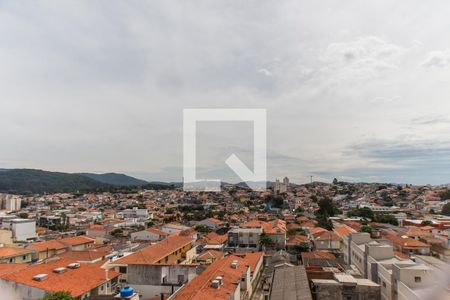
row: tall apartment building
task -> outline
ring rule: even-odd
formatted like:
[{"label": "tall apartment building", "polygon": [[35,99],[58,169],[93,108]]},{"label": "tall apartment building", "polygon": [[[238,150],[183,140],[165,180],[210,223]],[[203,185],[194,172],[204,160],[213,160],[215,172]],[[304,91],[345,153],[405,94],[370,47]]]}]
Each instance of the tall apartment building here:
[{"label": "tall apartment building", "polygon": [[32,240],[37,238],[36,229],[36,221],[29,219],[20,219],[17,218],[13,219],[2,219],[2,228],[12,231],[12,236],[14,240],[19,241],[23,241]]},{"label": "tall apartment building", "polygon": [[12,211],[16,211],[20,210],[21,206],[21,199],[19,196],[7,194],[0,194],[0,210]]},{"label": "tall apartment building", "polygon": [[274,220],[269,222],[259,221],[253,221],[242,223],[237,227],[230,229],[228,233],[228,245],[227,249],[230,251],[245,252],[259,250],[261,246],[260,237],[263,232],[272,241],[271,245],[266,247],[272,248],[278,250],[286,249],[286,222],[283,220]]},{"label": "tall apartment building", "polygon": [[[369,279],[381,286],[381,299],[388,300],[424,299],[424,292],[428,290],[439,290],[439,283],[437,279],[442,271],[423,262],[419,263],[407,258],[403,258],[395,254],[393,246],[387,241],[371,239],[369,233],[351,233],[343,238],[344,261],[360,273],[362,277]],[[448,291],[443,290],[442,293],[448,293]]]},{"label": "tall apartment building", "polygon": [[276,181],[274,184],[274,192],[275,194],[286,193],[288,189],[289,184],[289,180],[288,177],[284,177],[283,182],[280,182],[279,179],[276,179]]}]

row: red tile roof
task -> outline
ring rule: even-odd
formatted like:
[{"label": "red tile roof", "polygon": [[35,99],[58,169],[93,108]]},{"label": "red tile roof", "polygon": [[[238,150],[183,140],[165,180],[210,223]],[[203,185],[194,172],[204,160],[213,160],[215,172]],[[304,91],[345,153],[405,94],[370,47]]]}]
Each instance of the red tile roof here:
[{"label": "red tile roof", "polygon": [[330,231],[327,231],[318,233],[314,236],[314,240],[317,241],[327,241],[331,240],[334,241],[338,241],[340,240],[339,236],[335,233]]},{"label": "red tile roof", "polygon": [[225,243],[227,241],[228,237],[226,234],[222,235],[220,235],[214,232],[210,232],[212,233],[208,233],[204,238],[205,243],[211,245],[221,245]]},{"label": "red tile roof", "polygon": [[314,251],[312,252],[303,252],[301,253],[302,259],[321,259],[330,260],[334,260],[336,259],[335,255],[329,252],[318,251]]},{"label": "red tile roof", "polygon": [[[3,280],[10,281],[34,287],[51,293],[61,291],[69,291],[73,297],[77,297],[97,287],[106,282],[105,275],[105,270],[100,267],[103,262],[94,264],[80,264],[80,267],[76,269],[67,269],[66,273],[58,274],[54,273],[53,269],[60,267],[65,267],[69,264],[74,262],[74,260],[64,259],[60,259],[48,263],[31,265],[27,267],[5,275],[0,276]],[[48,278],[42,281],[37,281],[33,280],[33,277],[39,274],[47,274]],[[108,278],[111,279],[119,276],[121,274],[109,269]]]},{"label": "red tile roof", "polygon": [[214,224],[221,226],[219,225],[223,225],[226,224],[222,221],[214,218],[209,218],[206,220],[209,220],[211,222],[216,223]]},{"label": "red tile roof", "polygon": [[155,244],[151,245],[136,252],[132,254],[122,258],[113,263],[119,265],[126,264],[138,264],[149,265],[156,264],[158,261],[174,252],[179,249],[189,244],[192,244],[192,238],[184,236],[176,235],[172,235],[167,238]]},{"label": "red tile roof", "polygon": [[315,228],[311,228],[309,231],[311,235],[315,235],[322,232],[326,232],[327,230],[321,227],[313,227]]},{"label": "red tile roof", "polygon": [[288,236],[286,242],[287,245],[297,245],[303,243],[308,243],[309,241],[310,240],[306,237],[302,235],[291,235],[293,236]]},{"label": "red tile roof", "polygon": [[25,255],[28,254],[33,253],[33,251],[28,249],[12,247],[0,247],[0,258],[4,258],[13,257],[21,255]]},{"label": "red tile roof", "polygon": [[278,220],[280,219],[272,221],[267,222],[261,221],[253,221],[242,223],[238,226],[241,227],[253,227],[262,228],[264,233],[269,234],[280,234],[286,233],[286,222],[283,220]]},{"label": "red tile roof", "polygon": [[[231,255],[218,260],[217,260],[206,269],[205,271],[195,278],[177,293],[175,295],[173,299],[176,300],[194,300],[229,299],[238,287],[241,278],[246,271],[247,271],[248,265],[255,263],[249,261],[248,255],[244,258],[240,256]],[[213,288],[210,283],[218,276],[222,276],[223,280],[223,284],[218,288]],[[238,262],[236,270],[230,266],[234,259]],[[256,254],[251,256],[250,260],[254,260],[257,256]],[[262,253],[258,254],[262,257]]]},{"label": "red tile roof", "polygon": [[202,253],[198,256],[198,259],[204,259],[202,260],[208,259],[219,258],[224,256],[224,252],[220,251],[213,250],[209,250]]},{"label": "red tile roof", "polygon": [[63,258],[66,258],[75,260],[79,262],[90,262],[95,261],[100,259],[101,260],[105,259],[105,255],[106,256],[111,253],[112,249],[112,246],[102,246],[104,247],[99,247],[94,249],[90,249],[81,251],[73,251],[67,252],[63,254],[57,255]]},{"label": "red tile roof", "polygon": [[430,245],[424,243],[408,237],[405,238],[391,234],[387,233],[383,235],[385,236],[384,237],[389,240],[394,244],[403,248],[430,248]]},{"label": "red tile roof", "polygon": [[75,237],[70,237],[62,239],[60,241],[68,244],[74,246],[86,244],[90,243],[94,243],[95,240],[86,236],[77,236]]},{"label": "red tile roof", "polygon": [[333,229],[336,234],[340,237],[343,238],[347,236],[351,233],[357,232],[354,229],[346,225],[344,225]]},{"label": "red tile roof", "polygon": [[29,266],[28,264],[14,263],[15,264],[7,263],[0,263],[0,277],[4,275],[6,275],[28,267]]},{"label": "red tile roof", "polygon": [[168,236],[169,234],[163,231],[156,228],[150,227],[146,229],[146,231],[160,236]]},{"label": "red tile roof", "polygon": [[30,248],[34,249],[40,252],[47,251],[47,249],[50,250],[60,250],[66,248],[67,246],[58,240],[53,240],[55,239],[51,240],[39,242],[36,242],[30,245]]}]

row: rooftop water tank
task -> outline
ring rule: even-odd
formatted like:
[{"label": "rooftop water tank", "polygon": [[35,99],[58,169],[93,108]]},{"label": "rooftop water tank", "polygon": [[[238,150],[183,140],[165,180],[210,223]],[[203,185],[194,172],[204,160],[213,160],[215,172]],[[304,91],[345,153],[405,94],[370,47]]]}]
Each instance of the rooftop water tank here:
[{"label": "rooftop water tank", "polygon": [[131,297],[134,293],[134,289],[131,287],[125,287],[120,290],[120,297],[122,298]]}]

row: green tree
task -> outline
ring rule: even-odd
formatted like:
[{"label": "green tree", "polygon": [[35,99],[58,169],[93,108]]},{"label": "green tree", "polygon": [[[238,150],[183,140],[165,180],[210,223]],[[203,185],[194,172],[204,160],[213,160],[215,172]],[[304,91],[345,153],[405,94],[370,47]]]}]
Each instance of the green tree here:
[{"label": "green tree", "polygon": [[296,208],[295,211],[296,214],[300,214],[304,212],[304,211],[303,207],[300,206]]},{"label": "green tree", "polygon": [[306,232],[301,228],[293,228],[288,230],[287,229],[286,235],[288,236],[300,234],[301,235],[306,236]]},{"label": "green tree", "polygon": [[273,244],[273,241],[272,240],[267,234],[263,233],[260,236],[260,242],[262,246],[268,246]]},{"label": "green tree", "polygon": [[207,233],[212,232],[212,230],[209,226],[203,225],[197,225],[196,227],[196,231],[203,233]]},{"label": "green tree", "polygon": [[394,215],[388,214],[375,214],[374,219],[375,222],[393,224],[391,225],[399,226],[398,221],[395,217]]},{"label": "green tree", "polygon": [[76,298],[72,297],[70,293],[68,292],[62,291],[47,295],[41,300],[76,300]]},{"label": "green tree", "polygon": [[439,193],[439,195],[442,201],[447,200],[449,200],[450,198],[450,189],[447,189]]},{"label": "green tree", "polygon": [[448,216],[450,216],[450,202],[447,203],[443,206],[441,214]]},{"label": "green tree", "polygon": [[21,218],[24,219],[28,219],[29,216],[28,213],[23,212],[18,215],[20,219]]},{"label": "green tree", "polygon": [[328,216],[334,216],[337,212],[338,211],[333,202],[331,198],[325,197],[326,198],[322,198],[318,203],[319,207],[318,214]]},{"label": "green tree", "polygon": [[121,236],[123,234],[123,230],[119,228],[114,229],[113,232],[112,230],[110,234],[115,237]]},{"label": "green tree", "polygon": [[431,226],[434,224],[432,222],[428,220],[425,220],[421,222],[421,225],[426,226]]},{"label": "green tree", "polygon": [[318,226],[328,230],[332,230],[333,229],[333,225],[331,221],[327,215],[320,215],[320,214],[317,216]]},{"label": "green tree", "polygon": [[294,250],[296,253],[305,252],[309,252],[310,248],[310,247],[308,243],[301,243],[299,244],[294,246]]},{"label": "green tree", "polygon": [[361,207],[363,208],[356,208],[347,212],[347,216],[350,217],[356,216],[368,219],[372,219],[374,218],[374,214],[372,210],[370,208],[366,207]]},{"label": "green tree", "polygon": [[372,228],[368,225],[362,225],[360,229],[360,232],[365,232],[370,234],[372,232]]}]

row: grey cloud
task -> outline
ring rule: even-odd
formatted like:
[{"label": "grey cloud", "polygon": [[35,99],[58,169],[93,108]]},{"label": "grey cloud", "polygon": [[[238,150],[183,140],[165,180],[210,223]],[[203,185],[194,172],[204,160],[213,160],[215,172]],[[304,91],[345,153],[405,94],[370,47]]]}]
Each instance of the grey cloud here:
[{"label": "grey cloud", "polygon": [[[281,177],[287,175],[295,181],[308,181],[308,175],[314,172],[330,172],[336,170],[357,170],[359,166],[370,165],[374,159],[385,161],[389,155],[400,156],[401,148],[395,154],[392,145],[373,145],[392,153],[370,152],[365,148],[354,149],[358,160],[348,154],[347,144],[355,144],[364,138],[374,141],[384,138],[395,139],[411,130],[407,126],[425,127],[432,143],[437,143],[447,132],[438,121],[410,121],[426,114],[450,114],[448,99],[448,76],[445,72],[428,72],[426,68],[415,68],[426,58],[428,49],[450,49],[449,40],[442,39],[449,25],[450,5],[442,5],[439,10],[418,0],[363,2],[330,0],[323,2],[289,0],[282,3],[267,1],[150,1],[42,1],[25,4],[19,1],[2,1],[0,13],[0,91],[0,138],[3,142],[0,148],[0,167],[34,167],[65,171],[113,171],[146,173],[149,180],[180,180],[182,173],[182,112],[184,108],[224,107],[267,108],[268,128],[269,177]],[[252,158],[244,139],[211,148],[212,153],[201,170],[206,173],[211,169],[216,177],[222,167],[220,158],[235,150],[247,161]],[[447,60],[430,59],[425,65],[445,65]],[[217,133],[218,138],[240,133],[234,130]],[[395,169],[383,178],[395,177]],[[207,140],[215,134],[205,134]],[[442,157],[446,153],[432,152]]]},{"label": "grey cloud", "polygon": [[418,117],[411,120],[412,124],[427,125],[449,124],[450,124],[450,119],[448,116],[440,115],[435,115],[433,116],[426,116]]},{"label": "grey cloud", "polygon": [[445,49],[447,50],[433,51],[427,54],[426,58],[422,61],[420,65],[423,67],[427,68],[431,68],[435,67],[440,68],[444,68],[450,65],[450,49]]}]

